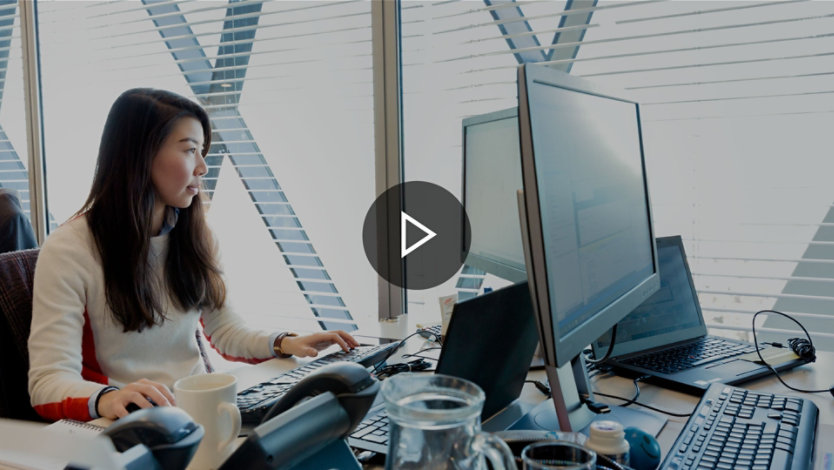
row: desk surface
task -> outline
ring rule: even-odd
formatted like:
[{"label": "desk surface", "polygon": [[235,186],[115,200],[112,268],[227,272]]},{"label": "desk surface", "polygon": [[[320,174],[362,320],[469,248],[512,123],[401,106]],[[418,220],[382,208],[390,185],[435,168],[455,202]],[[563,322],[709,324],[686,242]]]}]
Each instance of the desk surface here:
[{"label": "desk surface", "polygon": [[[807,364],[782,374],[783,378],[793,386],[805,389],[820,389],[830,387],[834,381],[834,353],[822,352],[815,363]],[[698,397],[670,390],[649,384],[640,384],[641,392],[639,401],[667,411],[679,413],[689,413],[699,401]],[[238,377],[238,389],[241,390],[300,365],[308,360],[290,358],[271,360],[255,366],[240,367],[230,372]],[[834,426],[834,397],[826,393],[796,394],[814,401],[819,408],[819,430],[830,437]],[[606,376],[593,381],[594,390],[628,398],[634,395],[634,386],[631,380],[615,376]],[[676,439],[687,419],[667,416],[669,420],[658,437],[664,456]],[[744,384],[743,388],[781,394],[795,394],[795,393],[785,388],[774,376]],[[541,402],[545,397],[531,384],[525,384],[520,399],[525,402],[533,404]],[[545,380],[544,371],[532,371],[528,377],[532,379]],[[617,400],[599,396],[597,401],[613,404],[622,403]],[[826,441],[818,439],[817,450],[818,456],[821,449]],[[820,468],[821,460],[817,457],[816,464]]]},{"label": "desk surface", "polygon": [[[795,387],[805,389],[828,389],[834,381],[834,353],[819,353],[816,363],[808,364],[780,374],[785,381]],[[819,425],[834,425],[834,397],[827,393],[818,393],[810,394],[793,392],[780,383],[774,376],[746,383],[739,386],[748,389],[788,395],[795,395],[812,400],[819,407]],[[640,384],[641,392],[639,402],[646,403],[664,410],[679,413],[689,413],[699,401],[698,397],[652,385]],[[607,377],[594,381],[594,389],[613,395],[629,397],[634,396],[634,386],[631,380],[618,377]],[[671,447],[688,418],[668,417],[669,421],[659,435],[658,440],[664,453]],[[619,401],[597,396],[598,401],[615,404]]]}]

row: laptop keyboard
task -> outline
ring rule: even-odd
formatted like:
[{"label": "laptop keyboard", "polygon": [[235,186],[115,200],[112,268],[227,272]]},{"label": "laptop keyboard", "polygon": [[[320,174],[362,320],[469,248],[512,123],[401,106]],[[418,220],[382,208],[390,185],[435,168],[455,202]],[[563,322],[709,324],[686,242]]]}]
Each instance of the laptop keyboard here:
[{"label": "laptop keyboard", "polygon": [[627,359],[622,362],[626,364],[665,374],[670,374],[693,368],[703,364],[755,351],[755,347],[751,344],[745,344],[725,340],[721,338],[708,336],[698,341],[673,348]]}]

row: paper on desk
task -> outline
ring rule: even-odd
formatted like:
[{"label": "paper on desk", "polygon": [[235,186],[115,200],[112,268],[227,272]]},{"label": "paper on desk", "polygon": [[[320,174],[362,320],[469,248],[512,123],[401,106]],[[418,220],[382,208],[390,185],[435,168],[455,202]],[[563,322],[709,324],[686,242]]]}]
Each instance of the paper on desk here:
[{"label": "paper on desk", "polygon": [[69,419],[62,419],[49,425],[44,428],[50,431],[64,432],[70,434],[76,434],[97,435],[106,428],[96,424]]},{"label": "paper on desk", "polygon": [[[778,348],[770,347],[760,351],[762,356],[767,363],[773,366],[782,364],[800,358],[791,349],[785,348]],[[754,352],[739,356],[740,359],[762,364],[758,354],[754,351]]]},{"label": "paper on desk", "polygon": [[123,468],[113,444],[107,436],[91,435],[87,433],[65,432],[60,427],[45,426],[41,424],[12,420],[0,419],[0,468],[29,469],[65,468],[68,464],[93,469],[114,469]]}]

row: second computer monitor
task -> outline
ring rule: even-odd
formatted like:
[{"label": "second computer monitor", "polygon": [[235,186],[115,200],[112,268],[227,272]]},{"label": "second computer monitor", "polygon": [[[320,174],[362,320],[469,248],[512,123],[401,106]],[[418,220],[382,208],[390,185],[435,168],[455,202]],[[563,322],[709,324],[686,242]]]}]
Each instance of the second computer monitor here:
[{"label": "second computer monitor", "polygon": [[522,188],[517,112],[517,107],[491,113],[467,118],[463,122],[463,201],[471,229],[471,243],[465,264],[513,282],[527,281],[521,237],[516,192]]}]

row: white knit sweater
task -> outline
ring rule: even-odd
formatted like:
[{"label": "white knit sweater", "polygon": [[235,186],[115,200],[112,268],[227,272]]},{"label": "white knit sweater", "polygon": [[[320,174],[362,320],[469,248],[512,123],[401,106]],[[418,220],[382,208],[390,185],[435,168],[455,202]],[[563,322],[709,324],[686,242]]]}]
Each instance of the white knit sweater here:
[{"label": "white knit sweater", "polygon": [[[64,224],[48,237],[40,251],[34,278],[32,324],[29,340],[29,391],[34,408],[46,419],[68,418],[86,420],[96,417],[93,407],[94,398],[107,385],[120,386],[145,378],[171,386],[180,377],[206,372],[196,342],[195,332],[201,323],[211,345],[228,359],[249,362],[258,362],[274,357],[271,345],[275,335],[245,328],[241,319],[226,307],[212,312],[181,311],[169,300],[165,309],[166,319],[162,325],[126,333],[114,319],[105,299],[105,288],[101,261],[85,217],[78,217]],[[151,238],[150,262],[155,272],[163,279],[164,261],[168,246],[168,234]]]}]

